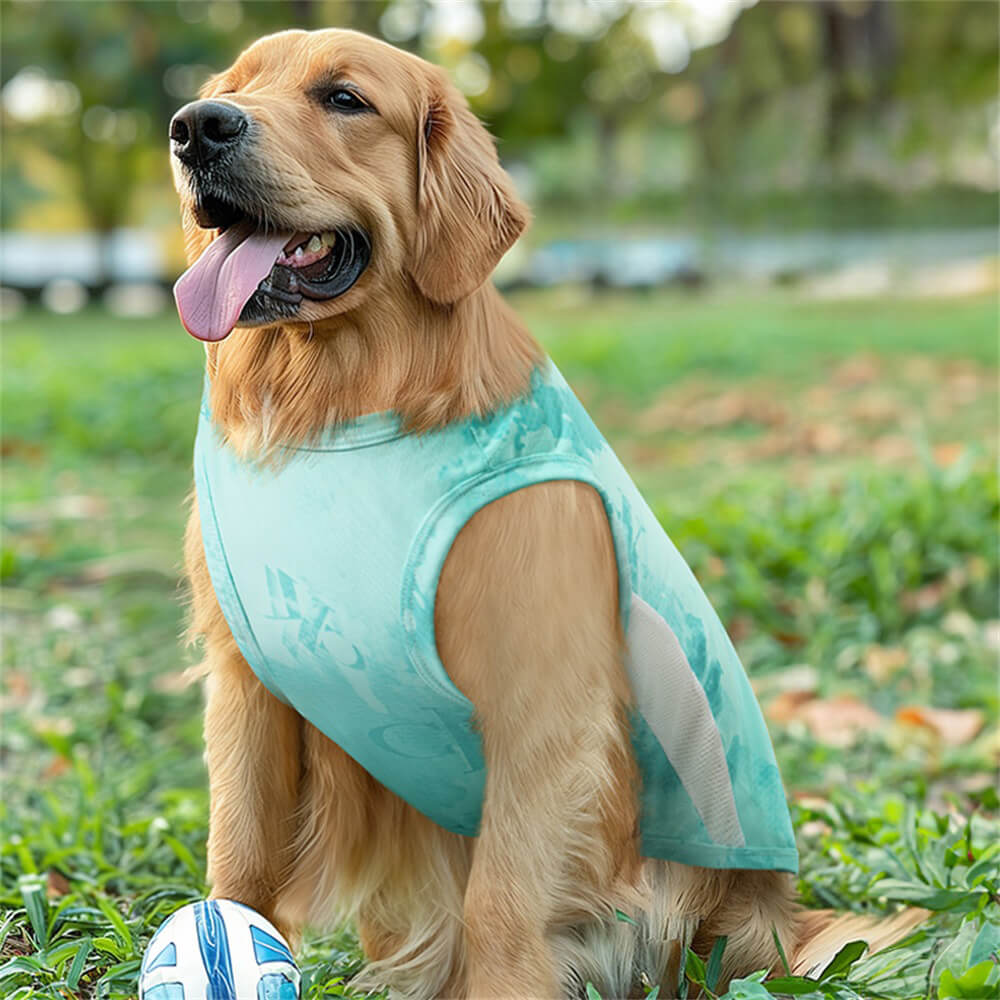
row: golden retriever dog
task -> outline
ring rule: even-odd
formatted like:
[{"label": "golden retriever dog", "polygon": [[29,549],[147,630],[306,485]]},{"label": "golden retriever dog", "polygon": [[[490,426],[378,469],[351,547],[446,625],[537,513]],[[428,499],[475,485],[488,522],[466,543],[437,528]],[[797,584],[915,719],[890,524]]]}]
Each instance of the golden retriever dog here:
[{"label": "golden retriever dog", "polygon": [[[449,830],[397,795],[257,677],[206,554],[206,498],[198,490],[184,546],[192,597],[190,633],[204,641],[206,757],[210,780],[209,876],[215,897],[239,900],[271,919],[295,943],[303,925],[354,919],[369,963],[361,984],[413,998],[566,997],[591,982],[607,997],[642,996],[642,984],[660,984],[662,996],[675,995],[684,948],[707,954],[719,936],[727,936],[720,981],[779,963],[775,935],[795,968],[811,968],[862,929],[873,943],[899,934],[899,920],[876,928],[798,909],[788,872],[694,866],[642,855],[623,623],[614,544],[605,507],[595,487],[575,479],[552,479],[509,492],[473,513],[450,547],[433,598],[433,640],[450,681],[474,708],[484,767],[481,820],[474,835]],[[403,434],[422,435],[491,413],[525,394],[544,353],[489,281],[490,272],[528,223],[528,212],[498,161],[492,140],[443,71],[410,54],[351,30],[293,31],[261,38],[171,122],[172,161],[191,266],[176,291],[183,322],[207,347],[206,411],[228,454],[268,476],[334,429],[374,414],[395,414]],[[295,515],[319,541],[327,529],[321,503],[298,497]],[[347,642],[361,614],[349,606],[338,611]],[[376,509],[360,534],[374,543],[384,529]],[[256,525],[262,546],[272,527]]]}]

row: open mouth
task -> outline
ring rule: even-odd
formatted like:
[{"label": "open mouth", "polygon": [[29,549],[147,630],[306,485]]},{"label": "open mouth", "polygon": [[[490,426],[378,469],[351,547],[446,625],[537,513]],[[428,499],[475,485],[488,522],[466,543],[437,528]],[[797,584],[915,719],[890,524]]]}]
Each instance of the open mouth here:
[{"label": "open mouth", "polygon": [[363,230],[351,226],[320,233],[298,233],[285,243],[269,274],[258,286],[257,292],[286,302],[296,296],[319,300],[334,298],[346,292],[360,276],[370,257],[370,242]]},{"label": "open mouth", "polygon": [[347,292],[363,273],[371,257],[371,243],[365,230],[353,225],[315,232],[276,231],[251,220],[231,205],[214,200],[210,206],[199,205],[198,220],[221,227],[219,235],[174,285],[174,294],[183,325],[194,337],[206,341],[220,341],[239,323],[258,325],[294,316],[304,300],[330,300]]}]

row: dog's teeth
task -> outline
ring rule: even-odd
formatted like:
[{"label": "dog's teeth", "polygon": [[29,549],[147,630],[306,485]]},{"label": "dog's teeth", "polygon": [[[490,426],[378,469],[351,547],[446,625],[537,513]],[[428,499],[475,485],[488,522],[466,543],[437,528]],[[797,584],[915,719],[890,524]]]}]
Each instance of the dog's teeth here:
[{"label": "dog's teeth", "polygon": [[334,247],[336,240],[336,234],[333,232],[325,232],[319,235],[322,243],[325,247]]},{"label": "dog's teeth", "polygon": [[323,243],[318,235],[313,235],[306,245],[306,250],[309,252],[316,252],[322,249]]},{"label": "dog's teeth", "polygon": [[302,246],[298,246],[295,250],[294,256],[297,258],[301,258],[304,253]]}]

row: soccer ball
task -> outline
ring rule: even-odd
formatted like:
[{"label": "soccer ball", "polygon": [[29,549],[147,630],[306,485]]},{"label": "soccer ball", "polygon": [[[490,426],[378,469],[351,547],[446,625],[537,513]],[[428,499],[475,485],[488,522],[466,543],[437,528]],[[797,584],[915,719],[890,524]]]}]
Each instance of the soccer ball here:
[{"label": "soccer ball", "polygon": [[139,1000],[299,1000],[300,974],[287,943],[272,924],[249,907],[229,900],[208,900],[187,905],[174,913],[163,923],[149,943],[142,962],[139,978]]}]

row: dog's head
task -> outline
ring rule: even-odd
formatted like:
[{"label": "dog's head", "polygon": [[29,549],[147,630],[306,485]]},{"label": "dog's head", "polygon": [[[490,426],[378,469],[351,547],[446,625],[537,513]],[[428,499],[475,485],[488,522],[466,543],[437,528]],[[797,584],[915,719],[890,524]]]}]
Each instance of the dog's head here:
[{"label": "dog's head", "polygon": [[492,139],[441,70],[412,55],[354,31],[330,30],[313,32],[289,31],[262,38],[245,51],[231,68],[207,81],[199,99],[176,112],[170,127],[173,172],[181,201],[191,267],[174,289],[184,325],[201,340],[221,340],[235,327],[320,321],[357,306],[367,295],[409,281],[427,298],[440,304],[454,303],[480,286],[525,226],[528,215],[498,161]]}]

